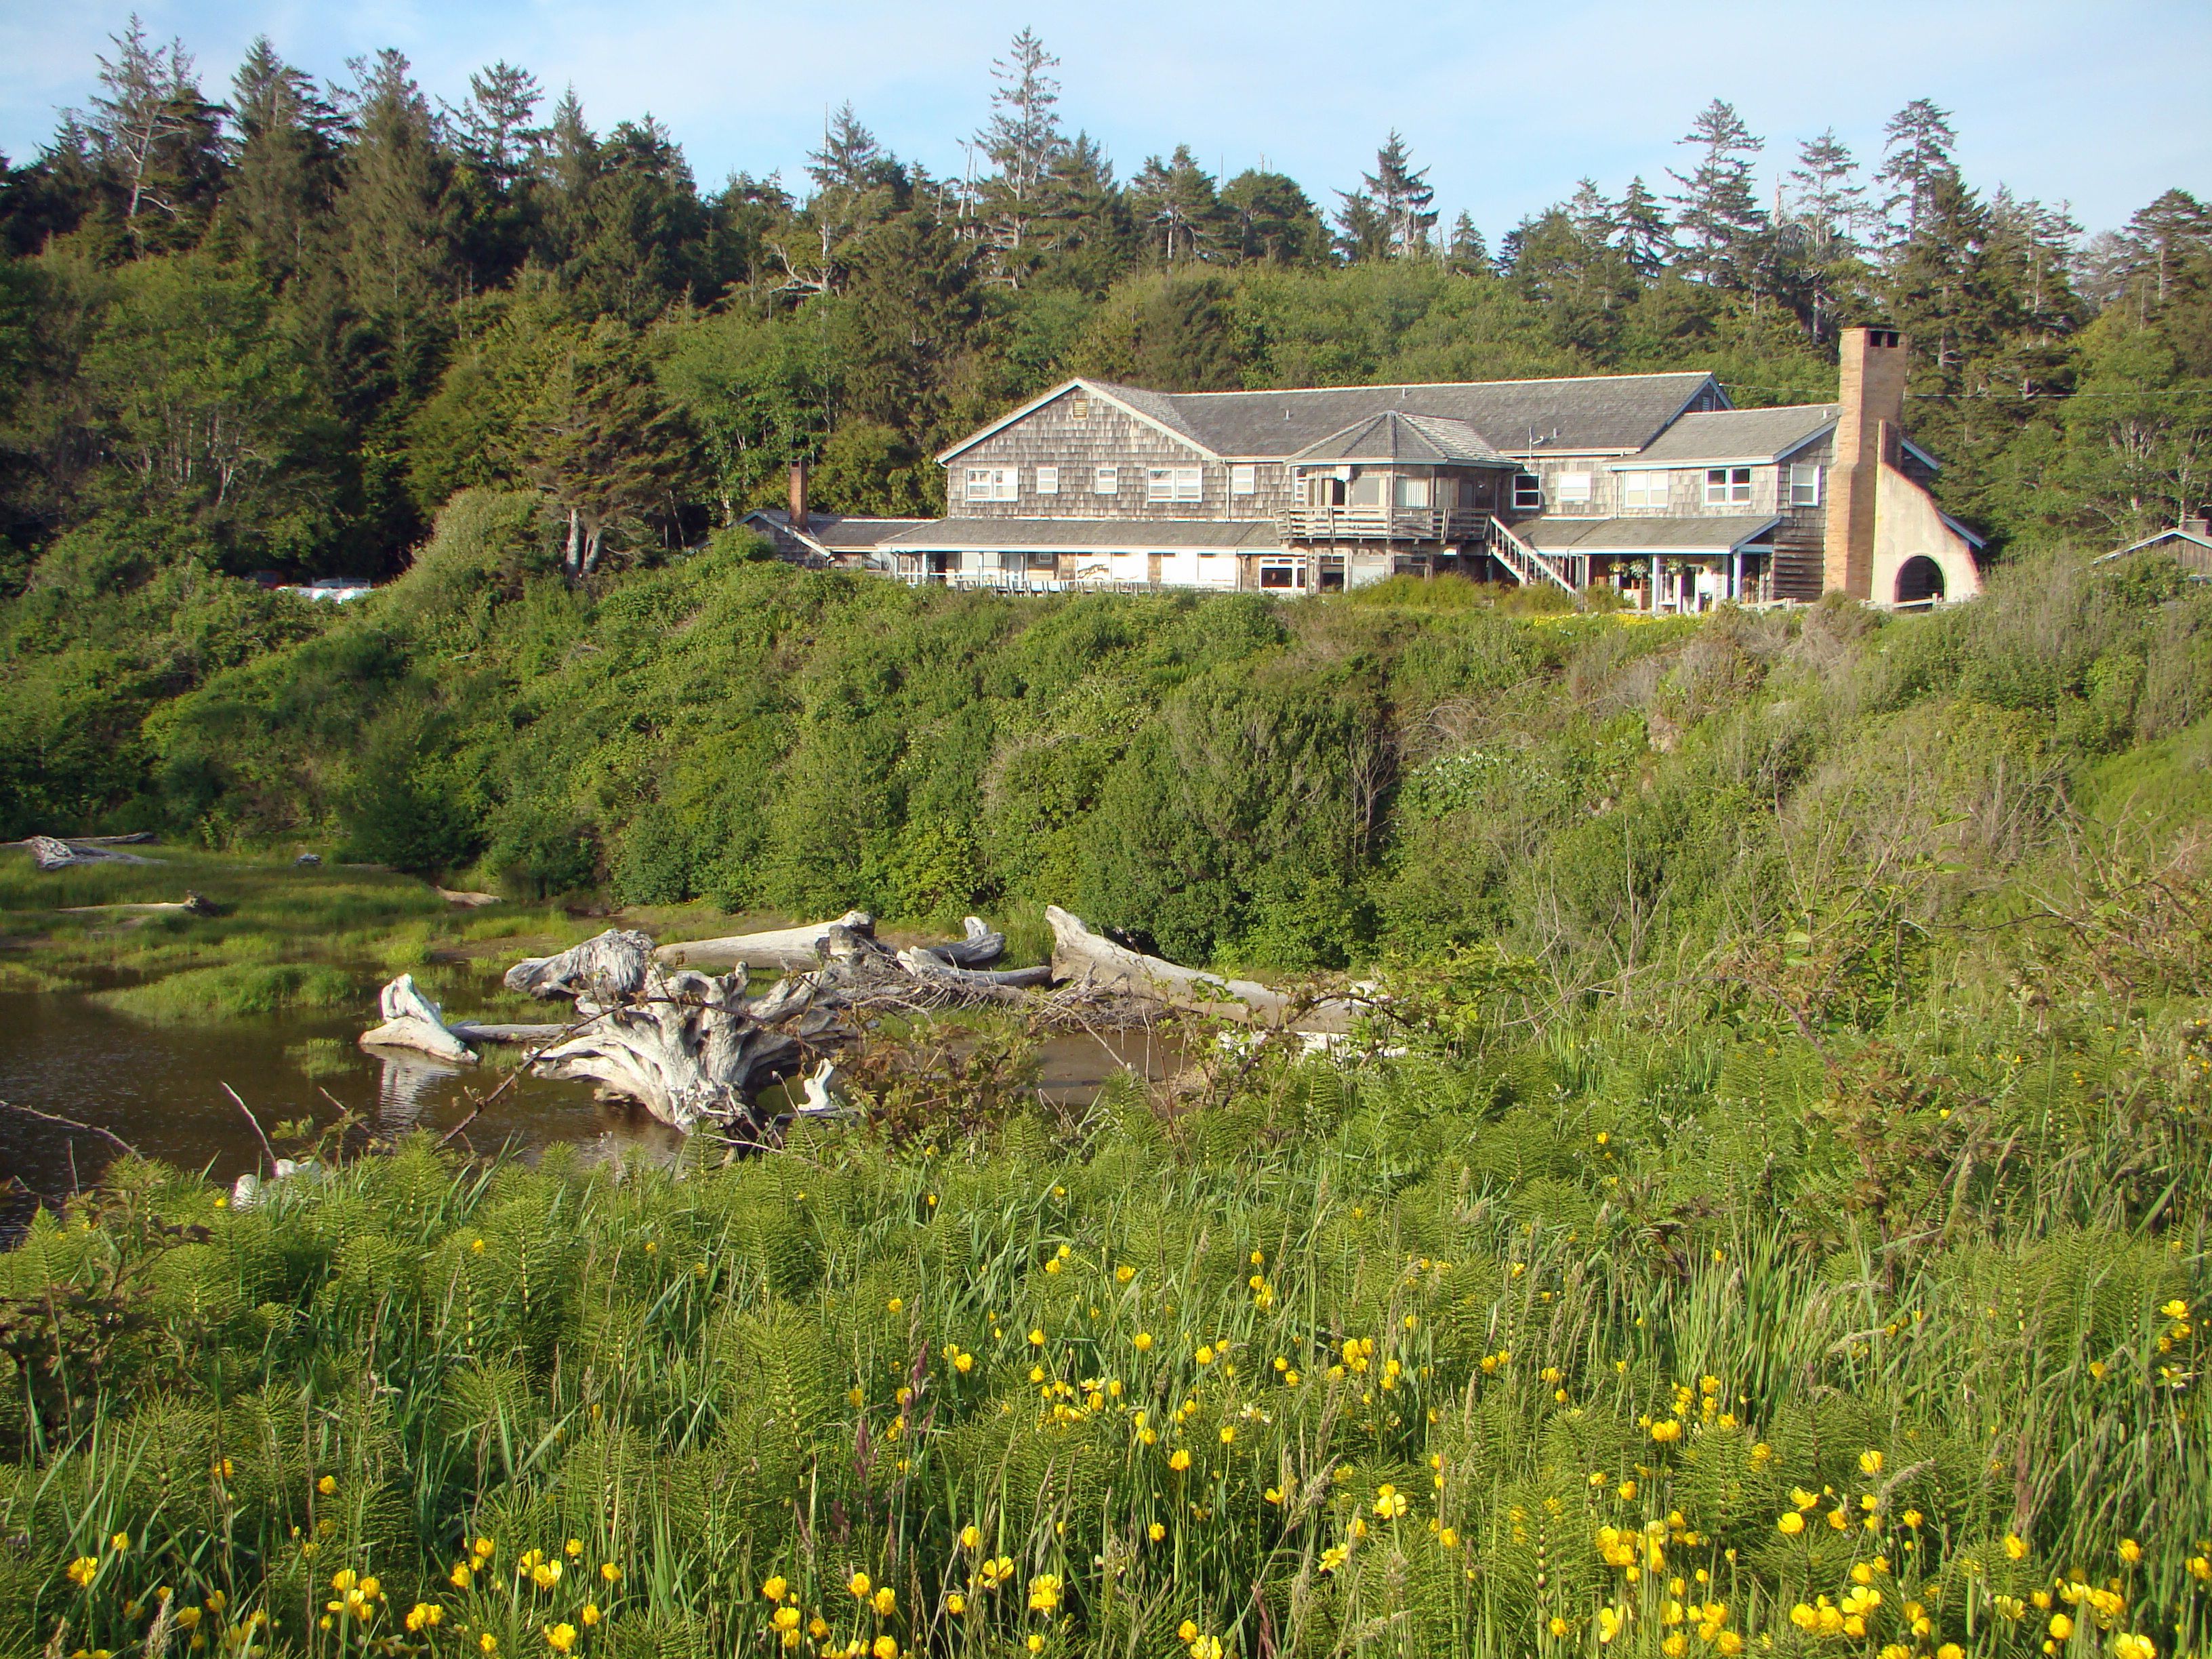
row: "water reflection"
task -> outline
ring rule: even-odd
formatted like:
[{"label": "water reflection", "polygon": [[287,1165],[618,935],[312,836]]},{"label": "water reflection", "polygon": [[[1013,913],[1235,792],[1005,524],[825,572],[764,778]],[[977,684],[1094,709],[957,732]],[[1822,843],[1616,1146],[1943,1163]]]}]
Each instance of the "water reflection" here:
[{"label": "water reflection", "polygon": [[374,1127],[380,1135],[398,1136],[417,1126],[428,1104],[434,1103],[445,1083],[469,1074],[466,1069],[417,1052],[379,1048],[369,1051],[381,1065]]}]

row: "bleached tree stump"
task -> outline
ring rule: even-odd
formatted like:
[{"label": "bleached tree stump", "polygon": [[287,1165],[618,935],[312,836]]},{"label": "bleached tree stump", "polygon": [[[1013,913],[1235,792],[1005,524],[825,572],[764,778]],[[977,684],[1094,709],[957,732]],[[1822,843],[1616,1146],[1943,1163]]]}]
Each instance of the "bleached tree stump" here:
[{"label": "bleached tree stump", "polygon": [[362,1035],[359,1041],[363,1048],[395,1048],[412,1049],[458,1064],[476,1064],[478,1056],[445,1024],[440,1006],[416,986],[410,975],[404,974],[384,986],[380,994],[380,1009],[384,1023]]}]

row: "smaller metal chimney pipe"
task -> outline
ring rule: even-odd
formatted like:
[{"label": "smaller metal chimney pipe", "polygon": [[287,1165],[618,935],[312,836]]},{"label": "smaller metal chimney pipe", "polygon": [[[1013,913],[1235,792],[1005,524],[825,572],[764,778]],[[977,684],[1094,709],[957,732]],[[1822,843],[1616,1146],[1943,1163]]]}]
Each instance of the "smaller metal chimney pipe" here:
[{"label": "smaller metal chimney pipe", "polygon": [[793,461],[790,470],[788,516],[790,526],[797,534],[806,534],[810,527],[808,511],[808,464],[802,459]]}]

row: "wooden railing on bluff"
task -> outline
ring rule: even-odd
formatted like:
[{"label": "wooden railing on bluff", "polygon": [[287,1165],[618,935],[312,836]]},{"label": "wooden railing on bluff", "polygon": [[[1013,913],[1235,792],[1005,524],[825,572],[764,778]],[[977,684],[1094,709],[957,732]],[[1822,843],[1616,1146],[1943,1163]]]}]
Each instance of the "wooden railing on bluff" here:
[{"label": "wooden railing on bluff", "polygon": [[1386,541],[1445,544],[1480,540],[1492,515],[1486,510],[1354,506],[1292,505],[1279,514],[1278,530],[1286,542]]}]

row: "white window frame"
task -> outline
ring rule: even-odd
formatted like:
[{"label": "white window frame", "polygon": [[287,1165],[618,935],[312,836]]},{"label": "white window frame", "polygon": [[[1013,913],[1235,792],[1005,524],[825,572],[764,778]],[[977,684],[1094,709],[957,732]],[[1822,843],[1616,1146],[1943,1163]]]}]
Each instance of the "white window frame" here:
[{"label": "white window frame", "polygon": [[1101,495],[1113,495],[1118,493],[1119,483],[1118,479],[1119,469],[1118,465],[1102,465],[1095,469],[1091,493]]},{"label": "white window frame", "polygon": [[1752,467],[1711,467],[1706,470],[1704,500],[1706,506],[1748,505],[1752,499]]},{"label": "white window frame", "polygon": [[966,470],[965,501],[1011,501],[1018,500],[1019,469],[1006,467],[970,467]]},{"label": "white window frame", "polygon": [[1395,480],[1392,494],[1394,507],[1410,510],[1430,508],[1433,501],[1433,481],[1427,477],[1399,474]]},{"label": "white window frame", "polygon": [[1166,467],[1147,467],[1146,471],[1146,498],[1147,501],[1167,501],[1173,499],[1173,469]]},{"label": "white window frame", "polygon": [[1566,471],[1554,475],[1554,498],[1559,505],[1586,504],[1594,499],[1595,492],[1594,475],[1589,471]]},{"label": "white window frame", "polygon": [[1513,507],[1516,511],[1541,511],[1545,504],[1544,483],[1540,476],[1531,472],[1519,472],[1515,475],[1512,485]]},{"label": "white window frame", "polygon": [[1231,469],[1231,493],[1232,496],[1251,496],[1257,494],[1257,469],[1255,464],[1233,464]]},{"label": "white window frame", "polygon": [[1034,487],[1036,494],[1046,495],[1058,495],[1059,491],[1059,478],[1060,470],[1057,465],[1040,465],[1035,469]]},{"label": "white window frame", "polygon": [[1638,471],[1623,474],[1623,507],[1665,507],[1669,504],[1671,475],[1665,471]]},{"label": "white window frame", "polygon": [[1194,502],[1203,500],[1203,472],[1200,467],[1150,467],[1146,470],[1147,502]]},{"label": "white window frame", "polygon": [[1199,502],[1203,500],[1203,471],[1200,466],[1173,468],[1173,501]]},{"label": "white window frame", "polygon": [[1824,468],[1819,464],[1794,464],[1790,465],[1789,504],[1792,507],[1819,507],[1823,501]]}]

